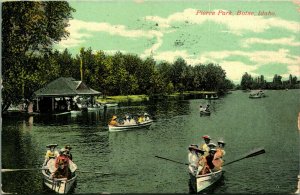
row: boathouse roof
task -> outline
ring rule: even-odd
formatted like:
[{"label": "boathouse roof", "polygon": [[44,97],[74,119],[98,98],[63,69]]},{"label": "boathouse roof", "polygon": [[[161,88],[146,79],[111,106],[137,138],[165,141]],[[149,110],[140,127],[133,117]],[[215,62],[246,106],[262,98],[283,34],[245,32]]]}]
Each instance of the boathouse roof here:
[{"label": "boathouse roof", "polygon": [[35,97],[60,97],[85,96],[89,95],[90,96],[99,95],[102,93],[88,87],[84,82],[80,81],[76,81],[74,78],[70,77],[61,77],[51,82],[44,87],[34,92]]}]

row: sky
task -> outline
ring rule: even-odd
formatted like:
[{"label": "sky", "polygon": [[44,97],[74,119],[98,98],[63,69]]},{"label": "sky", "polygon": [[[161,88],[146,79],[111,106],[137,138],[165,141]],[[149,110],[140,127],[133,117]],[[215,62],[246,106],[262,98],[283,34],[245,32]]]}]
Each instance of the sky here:
[{"label": "sky", "polygon": [[62,50],[66,48],[74,55],[78,54],[81,47],[90,48],[95,52],[101,50],[109,54],[117,52],[136,54],[142,58],[152,56],[157,62],[162,61],[174,62],[178,57],[182,57],[190,65],[213,63],[219,64],[226,72],[226,77],[238,84],[245,71],[254,77],[264,75],[267,81],[271,81],[275,74],[281,75],[284,81],[291,74],[300,78],[300,0],[289,1],[255,0],[248,1],[211,0],[138,0],[76,1],[69,1],[71,7],[77,9],[73,14],[73,19],[69,21],[70,25],[67,29],[71,35],[57,44],[56,49]]}]

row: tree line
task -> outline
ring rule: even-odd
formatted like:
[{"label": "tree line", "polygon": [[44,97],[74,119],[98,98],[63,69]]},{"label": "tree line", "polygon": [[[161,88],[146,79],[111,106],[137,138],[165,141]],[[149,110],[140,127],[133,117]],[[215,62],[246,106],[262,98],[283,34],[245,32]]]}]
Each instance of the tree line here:
[{"label": "tree line", "polygon": [[238,88],[236,89],[244,89],[242,90],[253,89],[299,89],[300,87],[299,82],[297,79],[297,77],[290,74],[288,79],[286,80],[282,80],[282,76],[281,76],[277,74],[274,75],[272,82],[267,82],[264,77],[265,76],[261,75],[257,77],[252,77],[250,73],[249,75],[247,72],[242,76],[240,85],[236,87]]}]

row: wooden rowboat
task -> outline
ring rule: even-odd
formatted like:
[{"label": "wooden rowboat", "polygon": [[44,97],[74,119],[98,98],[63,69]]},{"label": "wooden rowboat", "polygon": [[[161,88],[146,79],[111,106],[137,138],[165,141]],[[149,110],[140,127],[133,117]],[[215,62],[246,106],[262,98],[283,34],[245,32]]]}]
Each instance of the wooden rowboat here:
[{"label": "wooden rowboat", "polygon": [[148,120],[147,120],[143,122],[135,124],[127,125],[118,125],[114,126],[112,125],[108,125],[109,129],[110,132],[119,131],[129,130],[142,128],[151,126],[151,125],[153,122],[154,121],[150,119]]},{"label": "wooden rowboat", "polygon": [[43,181],[45,185],[46,186],[57,193],[62,194],[67,194],[70,190],[75,189],[77,176],[75,172],[77,168],[77,165],[70,160],[69,162],[69,166],[71,173],[72,177],[70,179],[64,178],[56,178],[50,177],[51,173],[55,173],[53,172],[56,170],[55,165],[55,159],[50,159],[47,163],[42,166]]},{"label": "wooden rowboat", "polygon": [[43,177],[44,181],[44,184],[49,188],[57,193],[62,194],[66,194],[72,189],[75,187],[76,179],[77,179],[77,175],[74,173],[72,178],[71,179],[61,178],[50,178],[50,173],[46,170],[42,170]]},{"label": "wooden rowboat", "polygon": [[206,189],[215,183],[221,178],[222,174],[222,170],[221,170],[207,174],[201,175],[196,175],[190,172],[190,177],[192,186],[197,193]]}]

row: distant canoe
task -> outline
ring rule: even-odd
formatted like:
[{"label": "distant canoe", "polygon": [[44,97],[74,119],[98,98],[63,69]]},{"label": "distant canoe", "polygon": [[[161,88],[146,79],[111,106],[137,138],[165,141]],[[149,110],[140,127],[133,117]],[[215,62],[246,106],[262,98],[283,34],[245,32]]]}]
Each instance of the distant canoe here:
[{"label": "distant canoe", "polygon": [[149,119],[149,120],[136,124],[128,125],[119,125],[115,126],[111,125],[108,125],[109,129],[109,131],[113,132],[116,131],[122,131],[136,129],[148,127],[152,125],[153,121],[154,120]]}]

